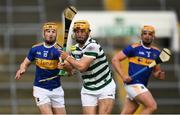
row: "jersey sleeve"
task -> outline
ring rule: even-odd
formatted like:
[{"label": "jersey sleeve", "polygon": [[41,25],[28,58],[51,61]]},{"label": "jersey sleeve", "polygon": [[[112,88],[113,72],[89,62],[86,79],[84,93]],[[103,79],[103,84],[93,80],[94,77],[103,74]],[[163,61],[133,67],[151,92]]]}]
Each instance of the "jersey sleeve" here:
[{"label": "jersey sleeve", "polygon": [[95,59],[98,55],[99,50],[100,46],[96,43],[92,43],[88,45],[84,50],[84,52],[83,56],[85,56],[90,57]]},{"label": "jersey sleeve", "polygon": [[133,47],[130,45],[126,47],[122,50],[124,54],[128,57],[132,57],[133,55]]},{"label": "jersey sleeve", "polygon": [[33,48],[31,48],[27,56],[27,57],[30,61],[34,61],[35,59],[35,49]]}]

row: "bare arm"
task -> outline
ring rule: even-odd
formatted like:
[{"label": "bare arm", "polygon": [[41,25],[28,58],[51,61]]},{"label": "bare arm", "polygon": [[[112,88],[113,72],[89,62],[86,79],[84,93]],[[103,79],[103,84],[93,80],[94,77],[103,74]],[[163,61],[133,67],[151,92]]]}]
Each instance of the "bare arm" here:
[{"label": "bare arm", "polygon": [[80,60],[75,60],[73,57],[69,56],[67,52],[63,52],[62,50],[61,54],[62,52],[61,57],[61,58],[65,60],[71,64],[74,68],[82,72],[86,71],[94,59],[95,58],[87,57],[83,56]]},{"label": "bare arm", "polygon": [[163,80],[165,79],[165,72],[161,70],[160,65],[158,65],[154,67],[153,72],[153,76],[156,78]]},{"label": "bare arm", "polygon": [[114,67],[116,71],[121,77],[124,82],[130,82],[132,80],[130,76],[126,75],[122,68],[122,65],[119,63],[126,58],[128,57],[121,51],[122,52],[117,53],[112,59],[112,64]]},{"label": "bare arm", "polygon": [[70,63],[65,60],[63,63],[59,62],[58,65],[58,69],[60,69],[64,70],[68,72],[68,75],[72,75],[73,73],[73,69],[74,69],[71,65]]},{"label": "bare arm", "polygon": [[16,73],[15,79],[17,79],[17,80],[21,78],[22,74],[24,74],[26,71],[31,62],[28,58],[25,58],[23,62],[21,64],[19,69]]}]

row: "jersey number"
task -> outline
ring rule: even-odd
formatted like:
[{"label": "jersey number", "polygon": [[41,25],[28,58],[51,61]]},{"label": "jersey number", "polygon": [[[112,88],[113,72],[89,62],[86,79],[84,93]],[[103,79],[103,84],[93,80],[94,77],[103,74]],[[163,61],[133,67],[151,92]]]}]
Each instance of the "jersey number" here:
[{"label": "jersey number", "polygon": [[43,56],[43,57],[47,57],[48,53],[48,51],[44,51]]}]

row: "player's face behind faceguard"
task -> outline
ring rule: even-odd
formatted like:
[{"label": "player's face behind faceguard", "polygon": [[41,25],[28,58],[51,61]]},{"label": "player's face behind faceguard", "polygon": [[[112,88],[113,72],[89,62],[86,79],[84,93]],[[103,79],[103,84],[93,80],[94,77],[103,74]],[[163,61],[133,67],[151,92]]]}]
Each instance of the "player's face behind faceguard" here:
[{"label": "player's face behind faceguard", "polygon": [[79,20],[75,22],[74,23],[73,29],[74,35],[75,40],[76,38],[76,42],[82,45],[85,43],[89,36],[91,29],[90,31],[90,26],[88,22],[89,21],[83,20]]},{"label": "player's face behind faceguard", "polygon": [[153,41],[155,37],[155,30],[153,26],[149,26],[145,25],[142,29],[141,34],[141,38],[143,45],[147,46],[148,48],[150,46]]},{"label": "player's face behind faceguard", "polygon": [[57,34],[57,28],[58,30],[57,24],[52,22],[47,22],[49,23],[45,23],[43,27],[43,34],[44,40],[47,45],[52,45],[56,42]]}]

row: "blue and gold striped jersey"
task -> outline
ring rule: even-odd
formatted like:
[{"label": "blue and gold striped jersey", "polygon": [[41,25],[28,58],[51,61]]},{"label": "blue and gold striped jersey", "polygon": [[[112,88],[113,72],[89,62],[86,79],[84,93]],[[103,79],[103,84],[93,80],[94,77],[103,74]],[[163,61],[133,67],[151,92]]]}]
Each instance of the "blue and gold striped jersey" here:
[{"label": "blue and gold striped jersey", "polygon": [[[141,69],[147,66],[158,57],[160,53],[159,49],[153,46],[148,48],[148,47],[143,46],[141,43],[136,43],[131,45],[130,45],[123,49],[123,53],[128,57],[129,62],[129,66],[128,70],[129,76],[133,75],[134,74]],[[146,86],[147,86],[148,81],[152,71],[152,68],[151,68],[146,71],[142,73],[135,77],[132,81],[126,84],[134,84],[138,83],[143,84]]]},{"label": "blue and gold striped jersey", "polygon": [[40,80],[51,77],[55,76],[59,73],[59,69],[57,69],[57,65],[59,61],[60,53],[55,47],[54,45],[49,47],[50,46],[45,46],[44,42],[39,44],[35,45],[31,48],[27,57],[30,61],[35,61],[36,67],[35,78],[34,82],[34,86],[36,86],[50,90],[51,90],[60,86],[61,85],[60,81],[60,77],[58,77],[49,81],[39,82],[39,80]]}]

